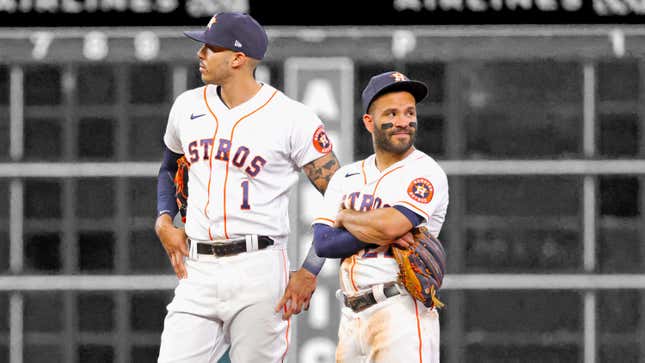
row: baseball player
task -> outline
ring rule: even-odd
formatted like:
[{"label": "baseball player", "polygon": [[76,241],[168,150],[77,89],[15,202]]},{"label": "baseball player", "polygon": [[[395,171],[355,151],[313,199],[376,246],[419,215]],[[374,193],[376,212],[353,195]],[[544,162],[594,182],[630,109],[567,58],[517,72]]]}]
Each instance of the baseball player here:
[{"label": "baseball player", "polygon": [[[324,192],[331,176],[339,166],[321,121],[310,109],[267,84],[258,83],[253,76],[255,68],[267,51],[268,37],[261,25],[248,15],[240,13],[219,13],[212,17],[205,30],[186,32],[186,36],[203,44],[197,53],[204,86],[184,92],[177,97],[170,111],[164,141],[166,147],[158,181],[158,214],[155,230],[180,280],[165,319],[158,362],[216,362],[230,346],[231,362],[280,362],[285,358],[289,343],[290,321],[282,319],[282,313],[274,310],[287,286],[289,265],[285,247],[289,230],[287,191],[298,180],[298,172],[302,168],[319,191]],[[176,162],[183,154],[190,164],[185,230],[176,228],[172,221],[177,212],[172,177],[177,169]]]},{"label": "baseball player", "polygon": [[397,284],[399,268],[392,254],[391,243],[407,247],[411,239],[410,229],[425,225],[435,237],[440,233],[448,205],[448,184],[446,175],[434,159],[413,147],[417,125],[416,104],[426,97],[427,88],[424,83],[411,80],[399,72],[387,72],[372,77],[362,94],[363,124],[372,135],[375,153],[364,160],[342,167],[332,178],[319,215],[314,222],[314,245],[319,256],[329,258],[343,258],[339,273],[341,290],[338,295],[343,302],[336,355],[336,362],[439,362],[439,321],[436,309],[426,307],[411,297],[403,287]]}]

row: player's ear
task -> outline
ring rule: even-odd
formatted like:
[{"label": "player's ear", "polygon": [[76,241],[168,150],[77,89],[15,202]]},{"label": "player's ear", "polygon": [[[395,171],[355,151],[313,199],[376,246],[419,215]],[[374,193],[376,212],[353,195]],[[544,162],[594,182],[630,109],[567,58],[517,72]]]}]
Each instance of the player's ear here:
[{"label": "player's ear", "polygon": [[365,128],[371,133],[373,133],[374,127],[374,121],[373,117],[369,114],[364,114],[362,118]]},{"label": "player's ear", "polygon": [[234,68],[238,68],[242,67],[246,64],[248,59],[247,58],[245,54],[241,52],[235,52],[232,59],[231,64]]}]

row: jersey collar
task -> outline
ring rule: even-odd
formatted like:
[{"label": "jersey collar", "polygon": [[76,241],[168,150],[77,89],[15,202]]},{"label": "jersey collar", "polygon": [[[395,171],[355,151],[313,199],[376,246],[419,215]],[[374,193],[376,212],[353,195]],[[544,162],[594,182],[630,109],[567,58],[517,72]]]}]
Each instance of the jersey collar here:
[{"label": "jersey collar", "polygon": [[229,115],[233,116],[239,114],[244,115],[256,109],[262,105],[273,95],[275,88],[267,84],[261,83],[263,85],[260,89],[253,97],[241,104],[231,109],[228,108],[221,99],[218,93],[219,86],[208,86],[207,94],[209,103],[217,114],[224,115]]},{"label": "jersey collar", "polygon": [[422,155],[422,152],[416,149],[403,159],[398,161],[382,171],[377,168],[375,154],[370,155],[369,157],[365,159],[366,173],[367,178],[375,177],[385,173],[406,163],[410,160],[413,160],[417,158]]}]

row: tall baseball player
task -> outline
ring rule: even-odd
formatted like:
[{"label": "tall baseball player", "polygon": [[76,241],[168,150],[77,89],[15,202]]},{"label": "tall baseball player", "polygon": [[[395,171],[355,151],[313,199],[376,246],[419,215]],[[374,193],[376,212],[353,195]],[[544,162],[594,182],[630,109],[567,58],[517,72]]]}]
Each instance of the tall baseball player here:
[{"label": "tall baseball player", "polygon": [[[274,310],[287,286],[289,265],[285,247],[289,230],[287,190],[298,180],[298,170],[303,169],[314,185],[323,193],[338,163],[321,121],[312,111],[269,85],[257,82],[253,76],[255,68],[267,51],[268,37],[261,25],[248,15],[240,13],[219,13],[212,17],[205,30],[184,33],[190,38],[203,43],[198,52],[199,70],[205,86],[186,91],[177,97],[170,111],[164,142],[166,147],[158,181],[158,216],[155,229],[179,279],[173,300],[168,304],[158,362],[216,362],[229,347],[232,362],[279,362],[284,360],[289,344],[289,320],[282,320],[282,313]],[[176,228],[172,221],[177,212],[172,177],[177,169],[177,161],[183,154],[190,164],[185,230]]]},{"label": "tall baseball player", "polygon": [[435,237],[440,233],[448,205],[448,185],[446,175],[434,159],[413,147],[417,125],[416,103],[425,98],[428,89],[424,83],[411,80],[399,72],[388,72],[373,76],[361,95],[364,109],[363,123],[372,136],[375,153],[364,160],[342,167],[331,179],[319,216],[314,222],[314,243],[318,256],[343,259],[340,269],[340,284],[343,302],[336,358],[336,362],[439,362],[439,321],[436,309],[426,307],[411,297],[404,288],[397,284],[399,268],[392,254],[391,243],[407,248],[411,237],[410,231],[413,227],[426,226]]}]

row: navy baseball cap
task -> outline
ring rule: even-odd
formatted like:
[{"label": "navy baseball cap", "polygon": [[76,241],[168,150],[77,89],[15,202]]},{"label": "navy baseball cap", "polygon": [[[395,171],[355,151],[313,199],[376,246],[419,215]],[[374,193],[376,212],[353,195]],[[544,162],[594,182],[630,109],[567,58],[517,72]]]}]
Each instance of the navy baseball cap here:
[{"label": "navy baseball cap", "polygon": [[423,82],[412,80],[400,72],[392,71],[379,74],[372,77],[362,93],[362,103],[364,113],[367,113],[368,110],[373,101],[384,94],[399,91],[405,91],[411,93],[414,97],[417,103],[421,102],[426,97],[428,92],[428,88]]},{"label": "navy baseball cap", "polygon": [[249,57],[262,60],[266,52],[268,44],[268,37],[262,26],[254,19],[250,15],[238,12],[223,12],[214,15],[211,19],[204,31],[187,31],[183,33],[188,37],[199,42],[228,49],[245,53]]}]

